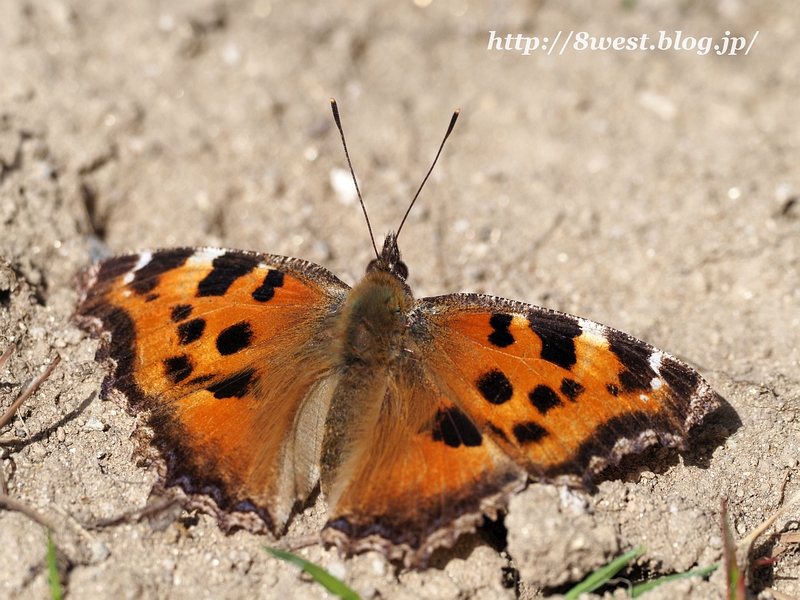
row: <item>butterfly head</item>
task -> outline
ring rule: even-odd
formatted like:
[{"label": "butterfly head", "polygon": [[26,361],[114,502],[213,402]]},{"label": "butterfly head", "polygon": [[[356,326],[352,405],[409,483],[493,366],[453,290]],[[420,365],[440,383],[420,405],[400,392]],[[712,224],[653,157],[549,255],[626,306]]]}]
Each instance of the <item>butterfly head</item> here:
[{"label": "butterfly head", "polygon": [[404,282],[408,276],[408,268],[401,258],[399,248],[397,242],[397,237],[395,233],[390,231],[387,235],[384,241],[383,248],[379,256],[371,261],[368,266],[366,272],[380,271],[389,273],[397,277]]}]

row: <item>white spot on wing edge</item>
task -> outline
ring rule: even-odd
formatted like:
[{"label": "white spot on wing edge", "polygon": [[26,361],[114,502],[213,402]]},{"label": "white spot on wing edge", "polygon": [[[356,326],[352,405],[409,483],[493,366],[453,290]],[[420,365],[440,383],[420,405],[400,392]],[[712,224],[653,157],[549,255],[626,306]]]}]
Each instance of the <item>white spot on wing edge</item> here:
[{"label": "white spot on wing edge", "polygon": [[138,256],[138,260],[136,264],[131,271],[126,274],[123,279],[123,284],[127,285],[132,282],[135,276],[135,272],[139,270],[151,262],[152,258],[152,252],[148,251],[142,251]]},{"label": "white spot on wing edge", "polygon": [[139,259],[133,269],[134,272],[139,270],[151,262],[152,258],[152,252],[148,251],[144,251],[139,254]]},{"label": "white spot on wing edge", "polygon": [[576,319],[581,329],[582,333],[581,337],[585,336],[585,340],[596,346],[601,347],[607,343],[607,333],[608,329],[606,326],[578,317]]},{"label": "white spot on wing edge", "polygon": [[198,248],[189,258],[187,262],[196,265],[210,264],[213,260],[226,254],[228,250],[220,248],[206,248]]},{"label": "white spot on wing edge", "polygon": [[662,360],[664,356],[664,351],[656,350],[650,354],[648,361],[651,369],[656,373],[657,377],[652,378],[650,382],[650,386],[652,390],[659,390],[664,384],[660,371],[662,364]]},{"label": "white spot on wing edge", "polygon": [[661,375],[660,370],[662,363],[662,359],[664,355],[663,351],[657,350],[651,354],[649,358],[649,362],[650,366],[657,375]]}]

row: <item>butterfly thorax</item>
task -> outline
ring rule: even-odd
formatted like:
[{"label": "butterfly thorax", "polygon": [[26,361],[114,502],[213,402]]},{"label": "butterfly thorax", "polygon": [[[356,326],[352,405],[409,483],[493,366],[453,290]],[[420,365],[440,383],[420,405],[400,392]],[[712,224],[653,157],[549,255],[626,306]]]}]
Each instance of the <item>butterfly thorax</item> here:
[{"label": "butterfly thorax", "polygon": [[405,332],[405,320],[413,301],[401,282],[391,274],[380,271],[372,271],[349,294],[340,317],[339,338],[340,342],[339,357],[347,367],[356,368],[362,365],[372,368],[380,368],[386,365],[402,351],[400,339]]},{"label": "butterfly thorax", "polygon": [[[413,298],[405,282],[399,275],[385,267],[398,264],[405,268],[396,252],[397,262],[373,260],[363,280],[350,291],[339,316],[332,360],[340,376],[332,397],[323,439],[321,483],[323,489],[328,495],[336,480],[341,479],[340,469],[364,447],[378,420],[394,373],[398,370],[407,352],[407,319],[413,305]],[[386,245],[382,256],[386,259]]]}]

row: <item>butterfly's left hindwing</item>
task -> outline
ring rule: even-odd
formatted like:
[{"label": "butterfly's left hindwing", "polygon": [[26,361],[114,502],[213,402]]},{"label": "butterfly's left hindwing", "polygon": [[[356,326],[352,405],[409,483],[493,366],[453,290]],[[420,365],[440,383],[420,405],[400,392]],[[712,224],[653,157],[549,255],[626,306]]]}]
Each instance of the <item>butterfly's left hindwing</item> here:
[{"label": "butterfly's left hindwing", "polygon": [[[327,380],[331,367],[325,347],[330,344],[330,321],[336,315],[349,288],[321,267],[295,259],[228,250],[204,249],[177,249],[116,256],[82,272],[78,286],[82,297],[75,319],[103,339],[97,358],[110,362],[113,370],[104,383],[103,395],[126,400],[130,411],[144,414],[154,435],[153,442],[167,461],[163,484],[183,486],[193,500],[216,513],[224,525],[244,525],[256,530],[265,523],[274,532],[282,531],[296,501],[303,502],[317,483],[320,432],[332,389]],[[295,439],[298,426],[305,436]],[[255,511],[262,520],[250,518]]]},{"label": "butterfly's left hindwing", "polygon": [[375,426],[363,440],[363,445],[351,454],[340,479],[341,488],[329,496],[329,521],[322,536],[348,552],[358,552],[371,549],[383,551],[390,559],[403,559],[408,566],[424,566],[436,547],[453,545],[460,535],[474,530],[486,514],[495,517],[504,506],[508,496],[524,487],[526,474],[490,436],[484,434],[459,407],[456,399],[434,384],[416,353],[423,353],[422,346],[415,346],[392,376]]}]

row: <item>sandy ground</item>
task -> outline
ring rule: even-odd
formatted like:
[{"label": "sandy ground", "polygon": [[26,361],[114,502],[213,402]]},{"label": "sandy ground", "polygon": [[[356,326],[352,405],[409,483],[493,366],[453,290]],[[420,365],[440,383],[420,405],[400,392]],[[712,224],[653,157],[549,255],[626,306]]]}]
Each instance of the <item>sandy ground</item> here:
[{"label": "sandy ground", "polygon": [[[799,489],[800,231],[800,5],[793,1],[630,1],[578,2],[437,0],[426,2],[150,1],[4,0],[0,41],[0,351],[16,340],[20,347],[0,375],[0,407],[8,407],[24,383],[58,354],[63,362],[1,434],[0,471],[10,494],[54,520],[69,598],[324,598],[323,589],[260,549],[265,539],[241,531],[225,537],[208,516],[187,514],[161,532],[144,522],[87,531],[79,525],[144,507],[154,475],[131,462],[133,419],[117,405],[97,399],[103,372],[93,360],[96,344],[68,322],[75,305],[74,274],[102,252],[181,245],[220,245],[302,257],[322,264],[350,283],[359,277],[371,254],[362,214],[335,189],[344,156],[329,113],[328,97],[338,98],[353,159],[377,231],[395,227],[432,157],[453,109],[462,108],[462,118],[404,233],[405,256],[418,297],[458,291],[487,292],[567,311],[625,330],[694,364],[727,401],[684,453],[654,450],[608,474],[592,495],[535,485],[512,501],[504,532],[496,527],[465,539],[423,572],[405,572],[373,553],[350,558],[314,545],[301,553],[342,577],[366,598],[532,598],[558,591],[618,554],[644,543],[649,548],[627,575],[635,580],[711,564],[721,556],[720,499],[727,497],[735,534],[740,539]],[[610,37],[689,37],[758,36],[747,55],[683,50],[487,51],[490,32],[564,39],[570,31]],[[0,597],[48,598],[44,529],[16,512],[0,511]],[[769,587],[800,598],[800,553],[796,544],[753,575],[753,591]],[[720,598],[724,583],[720,574],[663,587],[650,598]],[[325,519],[320,504],[295,519],[293,533],[310,532]],[[797,527],[798,508],[779,519],[774,529]],[[755,554],[782,549],[766,537]]]}]

